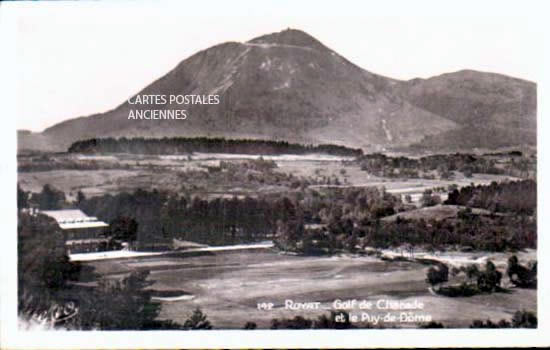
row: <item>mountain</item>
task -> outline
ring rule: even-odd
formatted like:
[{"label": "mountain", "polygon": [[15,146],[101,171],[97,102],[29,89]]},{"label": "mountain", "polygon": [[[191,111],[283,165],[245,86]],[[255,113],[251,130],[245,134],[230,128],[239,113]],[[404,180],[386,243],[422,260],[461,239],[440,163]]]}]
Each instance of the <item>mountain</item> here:
[{"label": "mountain", "polygon": [[299,30],[288,29],[281,32],[261,36],[244,43],[228,42],[201,51],[184,60],[164,76],[143,89],[136,95],[191,95],[220,94],[220,105],[187,105],[188,118],[184,120],[127,120],[131,109],[182,109],[177,105],[131,105],[126,101],[114,109],[105,113],[71,119],[55,125],[37,134],[20,134],[18,147],[64,150],[74,141],[96,137],[108,137],[221,136],[229,138],[252,138],[316,144],[321,143],[332,143],[369,150],[400,146],[421,145],[431,140],[435,143],[441,135],[453,135],[480,124],[498,127],[512,133],[536,130],[536,84],[503,76],[469,71],[453,73],[423,80],[400,81],[372,73],[353,64],[311,36]]},{"label": "mountain", "polygon": [[429,136],[420,143],[429,148],[449,147],[460,148],[472,148],[476,147],[491,148],[525,144],[536,145],[536,122],[537,92],[535,83],[498,74],[478,72],[470,70],[464,70],[458,72],[445,74],[427,79],[414,79],[403,83],[401,87],[402,96],[413,105],[443,117],[460,125],[459,129]]}]

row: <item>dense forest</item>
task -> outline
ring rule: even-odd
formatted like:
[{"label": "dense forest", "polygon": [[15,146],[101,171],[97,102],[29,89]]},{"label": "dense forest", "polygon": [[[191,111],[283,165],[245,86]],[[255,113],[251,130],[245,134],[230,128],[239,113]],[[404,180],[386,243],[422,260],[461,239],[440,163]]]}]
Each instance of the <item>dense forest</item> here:
[{"label": "dense forest", "polygon": [[173,238],[187,239],[210,244],[230,244],[263,240],[276,234],[292,233],[291,236],[299,235],[305,225],[318,224],[345,217],[352,217],[358,219],[375,220],[405,209],[400,197],[387,193],[383,188],[329,188],[317,191],[312,189],[300,190],[285,193],[268,194],[251,197],[214,198],[209,200],[186,193],[179,194],[156,190],[148,191],[139,189],[131,193],[124,193],[87,198],[79,192],[75,203],[68,203],[63,192],[49,185],[45,185],[42,191],[31,195],[18,187],[18,201],[20,207],[34,206],[43,209],[58,209],[77,206],[87,214],[96,217],[113,225],[133,220],[137,223],[136,236],[144,248],[150,248],[154,242],[165,242]]},{"label": "dense forest", "polygon": [[196,197],[192,198],[172,195],[165,192],[137,190],[133,193],[123,193],[113,196],[109,195],[87,199],[80,202],[78,206],[85,212],[111,223],[122,218],[131,218],[137,222],[137,238],[142,249],[150,249],[162,242],[169,242],[171,238],[176,238],[216,245],[258,241],[266,238],[273,230],[279,220],[287,221],[288,217],[295,214],[295,209],[290,201],[283,199],[272,201],[247,197],[243,199],[231,198],[216,198],[210,201]]},{"label": "dense forest", "polygon": [[362,154],[362,150],[332,144],[310,145],[295,144],[284,141],[275,141],[244,139],[240,140],[234,139],[200,137],[190,138],[179,137],[171,138],[126,138],[97,138],[74,142],[68,149],[68,153],[121,153],[144,154],[190,154],[194,152],[209,153],[221,153],[267,155],[294,154],[298,155],[305,154],[318,153],[339,156],[358,156]]},{"label": "dense forest", "polygon": [[444,204],[453,204],[486,209],[495,212],[502,212],[527,215],[533,215],[536,213],[537,191],[537,183],[533,180],[526,180],[522,181],[499,183],[493,182],[488,186],[469,186],[453,190]]},{"label": "dense forest", "polygon": [[[411,247],[423,247],[429,249],[444,249],[454,247],[491,251],[516,250],[526,248],[535,248],[537,243],[536,206],[536,183],[531,180],[493,183],[489,186],[468,186],[457,192],[463,194],[459,203],[455,201],[457,190],[451,192],[449,204],[460,204],[464,207],[455,217],[440,219],[403,219],[397,216],[397,220],[382,222],[379,218],[401,212],[404,208],[400,202],[380,201],[386,205],[382,207],[368,207],[365,211],[360,204],[366,199],[359,195],[354,201],[350,191],[344,203],[334,202],[328,216],[322,216],[322,225],[316,225],[301,231],[298,235],[294,232],[288,231],[278,237],[278,242],[283,249],[292,250],[309,254],[332,253],[343,250],[353,251],[366,246],[382,248],[398,247],[407,244]],[[475,214],[472,210],[476,206],[490,210],[490,215]]]},{"label": "dense forest", "polygon": [[[172,238],[178,238],[212,244],[231,244],[263,240],[276,234],[296,236],[303,231],[304,225],[331,221],[331,217],[340,217],[344,213],[363,218],[376,219],[403,209],[400,199],[376,188],[354,190],[345,189],[327,190],[331,193],[308,190],[303,193],[297,191],[283,195],[266,195],[255,198],[250,197],[216,198],[208,200],[197,197],[181,196],[155,190],[151,191],[138,190],[133,193],[123,193],[113,196],[109,195],[82,200],[77,204],[83,211],[111,223],[117,218],[126,217],[134,218],[138,225],[137,236],[142,245],[150,247],[152,243]],[[359,204],[357,208],[352,208],[351,201]]]}]

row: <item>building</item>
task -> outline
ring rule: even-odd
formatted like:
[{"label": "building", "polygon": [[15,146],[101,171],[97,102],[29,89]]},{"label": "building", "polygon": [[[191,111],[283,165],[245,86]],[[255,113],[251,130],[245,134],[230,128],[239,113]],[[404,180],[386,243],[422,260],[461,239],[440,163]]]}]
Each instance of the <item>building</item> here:
[{"label": "building", "polygon": [[56,220],[64,235],[65,242],[68,253],[76,253],[93,252],[103,250],[106,246],[109,240],[104,236],[105,229],[109,226],[104,222],[100,221],[95,217],[89,217],[80,210],[76,209],[68,210],[49,210],[41,211],[42,214],[49,216]]}]

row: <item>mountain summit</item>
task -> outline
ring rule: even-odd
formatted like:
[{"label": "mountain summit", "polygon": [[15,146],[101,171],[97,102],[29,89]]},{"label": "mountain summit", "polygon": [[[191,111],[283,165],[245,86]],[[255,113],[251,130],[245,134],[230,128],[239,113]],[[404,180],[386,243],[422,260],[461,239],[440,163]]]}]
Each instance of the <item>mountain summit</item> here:
[{"label": "mountain summit", "polygon": [[[64,150],[74,141],[96,137],[130,137],[215,136],[278,140],[313,144],[332,143],[367,149],[377,149],[423,143],[438,145],[447,138],[459,139],[474,128],[480,141],[469,140],[466,147],[491,146],[497,147],[511,143],[534,142],[536,126],[536,84],[500,75],[469,71],[452,73],[424,80],[398,81],[369,72],[353,64],[305,32],[291,28],[280,32],[264,35],[243,43],[227,42],[199,52],[184,60],[171,71],[142,90],[136,95],[204,95],[215,94],[220,96],[220,105],[185,105],[189,117],[185,120],[128,120],[130,110],[153,108],[150,105],[131,105],[126,101],[114,109],[105,113],[68,120],[53,126],[38,134],[20,134],[19,147]],[[154,108],[179,109],[183,106],[166,104]],[[492,137],[492,125],[498,130],[498,138]]]},{"label": "mountain summit", "polygon": [[264,35],[253,39],[247,42],[252,44],[281,45],[294,46],[318,50],[325,50],[327,49],[323,44],[313,37],[303,31],[289,28],[280,32]]}]

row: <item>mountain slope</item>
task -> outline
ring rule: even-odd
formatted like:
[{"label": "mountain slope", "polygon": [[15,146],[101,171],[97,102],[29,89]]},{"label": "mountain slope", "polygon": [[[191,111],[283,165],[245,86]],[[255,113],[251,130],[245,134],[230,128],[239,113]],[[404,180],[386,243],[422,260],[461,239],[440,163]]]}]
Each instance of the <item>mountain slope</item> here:
[{"label": "mountain slope", "polygon": [[531,82],[498,74],[465,70],[446,74],[424,80],[416,79],[405,82],[401,85],[402,96],[413,105],[453,121],[462,127],[458,130],[455,130],[428,137],[421,144],[427,147],[478,147],[493,148],[521,144],[536,145],[536,84]]},{"label": "mountain slope", "polygon": [[[57,124],[37,135],[24,135],[19,138],[21,149],[39,141],[41,147],[65,150],[73,141],[95,137],[113,137],[216,136],[281,140],[305,143],[334,143],[352,147],[372,149],[413,144],[463,129],[469,121],[461,116],[481,106],[490,111],[491,117],[505,128],[518,128],[514,123],[514,113],[504,113],[507,109],[501,106],[508,81],[496,82],[491,85],[494,98],[485,100],[483,89],[469,95],[469,87],[436,80],[419,80],[402,82],[371,73],[356,66],[306,33],[296,30],[286,30],[256,38],[244,43],[227,42],[199,52],[183,61],[170,72],[142,90],[138,95],[155,94],[165,95],[176,94],[219,94],[221,103],[217,105],[200,105],[186,106],[189,117],[185,120],[127,120],[130,109],[181,109],[178,105],[167,106],[130,105],[126,102],[106,113],[73,119]],[[447,109],[446,105],[452,101],[456,93],[460,98],[455,107]],[[523,108],[533,110],[530,99]],[[472,76],[472,86],[476,85],[478,77]],[[525,124],[526,128],[534,129],[534,124]],[[519,83],[518,91],[524,91]]]}]

